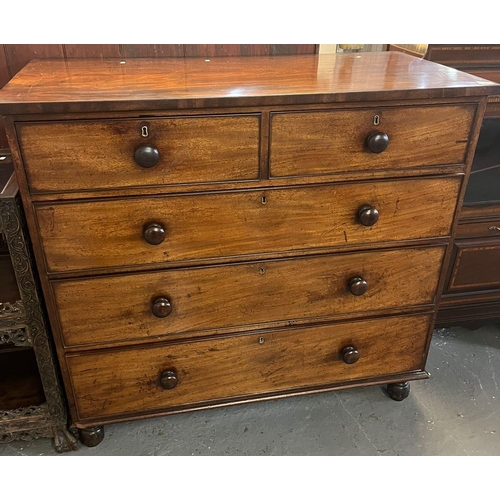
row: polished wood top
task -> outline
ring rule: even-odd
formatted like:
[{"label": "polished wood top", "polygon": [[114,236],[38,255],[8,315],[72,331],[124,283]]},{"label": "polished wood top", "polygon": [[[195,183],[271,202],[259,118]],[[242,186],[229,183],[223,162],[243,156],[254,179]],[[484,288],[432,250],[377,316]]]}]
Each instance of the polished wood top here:
[{"label": "polished wood top", "polygon": [[499,86],[481,78],[397,52],[373,53],[253,57],[163,59],[51,60],[33,60],[11,80],[0,93],[0,112],[4,114],[59,112],[141,110],[262,105],[294,104],[418,98],[474,96],[499,93]]}]

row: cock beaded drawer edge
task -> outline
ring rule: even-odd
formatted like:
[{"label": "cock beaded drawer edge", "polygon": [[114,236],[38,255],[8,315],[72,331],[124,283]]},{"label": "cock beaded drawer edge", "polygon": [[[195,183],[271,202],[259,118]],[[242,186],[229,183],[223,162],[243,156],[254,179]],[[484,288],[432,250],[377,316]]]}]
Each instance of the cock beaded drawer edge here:
[{"label": "cock beaded drawer edge", "polygon": [[85,445],[99,444],[105,424],[198,409],[364,385],[385,384],[391,398],[402,401],[409,393],[409,380],[426,378],[425,364],[456,223],[488,95],[499,93],[497,84],[397,52],[336,55],[164,60],[31,61],[0,93],[0,112],[4,118],[72,416]]}]

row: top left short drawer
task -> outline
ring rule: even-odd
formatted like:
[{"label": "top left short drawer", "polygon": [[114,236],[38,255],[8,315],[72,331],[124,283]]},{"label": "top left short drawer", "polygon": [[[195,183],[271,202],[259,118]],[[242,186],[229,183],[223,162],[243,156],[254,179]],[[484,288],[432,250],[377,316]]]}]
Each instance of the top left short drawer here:
[{"label": "top left short drawer", "polygon": [[31,191],[39,193],[78,191],[96,191],[119,188],[240,181],[259,179],[259,142],[260,116],[256,114],[241,115],[176,117],[149,119],[44,122],[18,124],[17,129],[23,160]]}]

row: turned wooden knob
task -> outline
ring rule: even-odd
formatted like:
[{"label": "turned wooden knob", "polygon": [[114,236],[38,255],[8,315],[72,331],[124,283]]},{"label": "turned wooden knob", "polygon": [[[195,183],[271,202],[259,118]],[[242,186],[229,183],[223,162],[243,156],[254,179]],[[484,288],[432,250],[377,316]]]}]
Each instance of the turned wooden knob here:
[{"label": "turned wooden knob", "polygon": [[349,289],[352,294],[358,296],[362,295],[367,291],[368,287],[368,285],[366,281],[361,277],[353,277],[349,282]]},{"label": "turned wooden knob", "polygon": [[175,388],[178,382],[178,379],[177,374],[175,370],[164,370],[160,375],[159,383],[162,388],[168,390]]},{"label": "turned wooden knob", "polygon": [[387,134],[378,132],[379,133],[374,133],[368,136],[366,142],[368,148],[371,152],[376,153],[380,153],[386,150],[389,142],[389,138]]},{"label": "turned wooden knob", "polygon": [[376,208],[369,205],[365,205],[360,207],[358,211],[358,218],[361,223],[365,226],[372,226],[378,221],[379,217],[379,213]]},{"label": "turned wooden knob", "polygon": [[352,364],[356,363],[359,359],[360,355],[358,350],[353,346],[347,346],[343,348],[342,353],[342,357],[343,361],[347,364]]},{"label": "turned wooden knob", "polygon": [[152,312],[156,317],[160,318],[164,318],[170,315],[173,309],[171,304],[168,299],[163,297],[158,297],[160,298],[155,299],[153,303],[151,308]]},{"label": "turned wooden knob", "polygon": [[154,166],[158,163],[159,159],[159,152],[157,148],[151,145],[147,144],[141,146],[137,148],[134,154],[134,158],[138,165],[144,168],[150,168]]},{"label": "turned wooden knob", "polygon": [[165,238],[166,234],[164,227],[158,223],[151,223],[144,228],[143,235],[144,239],[151,245],[157,245],[163,242]]}]

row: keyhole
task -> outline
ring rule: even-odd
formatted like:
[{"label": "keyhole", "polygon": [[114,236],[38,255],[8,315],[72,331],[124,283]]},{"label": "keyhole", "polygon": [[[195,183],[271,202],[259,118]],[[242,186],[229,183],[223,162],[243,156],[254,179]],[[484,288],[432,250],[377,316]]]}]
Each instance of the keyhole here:
[{"label": "keyhole", "polygon": [[265,273],[266,272],[264,267],[260,267],[259,272],[261,275],[264,275]]},{"label": "keyhole", "polygon": [[148,127],[147,126],[143,126],[141,130],[141,133],[142,137],[148,137],[149,133],[148,131]]},{"label": "keyhole", "polygon": [[258,341],[260,343],[258,344],[263,344],[264,342],[264,337],[260,337]]},{"label": "keyhole", "polygon": [[380,121],[380,117],[379,115],[375,115],[373,121],[374,125],[379,125]]},{"label": "keyhole", "polygon": [[267,198],[266,196],[262,196],[262,197],[261,201],[264,206],[267,202]]}]

